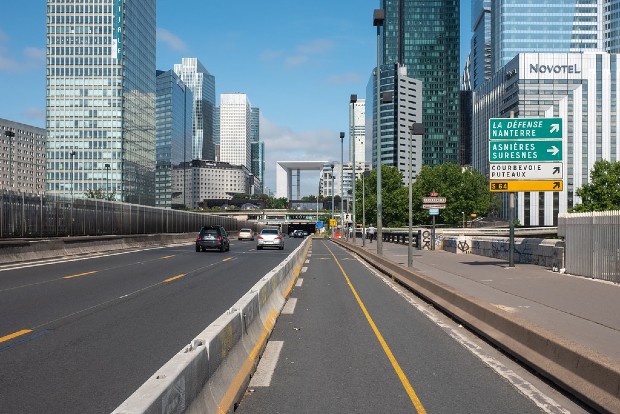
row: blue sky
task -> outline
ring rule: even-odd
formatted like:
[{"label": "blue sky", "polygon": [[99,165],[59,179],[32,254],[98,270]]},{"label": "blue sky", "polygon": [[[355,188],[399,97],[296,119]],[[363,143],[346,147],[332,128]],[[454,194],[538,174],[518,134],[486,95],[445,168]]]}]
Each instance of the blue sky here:
[{"label": "blue sky", "polygon": [[[370,74],[376,62],[376,31],[372,24],[372,11],[379,6],[379,0],[316,0],[308,1],[274,0],[257,1],[247,0],[230,1],[226,0],[159,0],[157,6],[157,69],[169,70],[184,57],[197,57],[216,79],[216,95],[227,92],[242,92],[247,94],[252,104],[261,108],[261,136],[266,145],[266,186],[275,192],[275,161],[280,160],[340,160],[340,131],[348,132],[349,96],[354,93],[363,99]],[[40,127],[45,127],[45,3],[41,0],[3,1],[0,6],[0,117]],[[463,61],[469,45],[470,1],[464,0],[461,8],[461,32],[466,44],[461,46]],[[302,195],[316,193],[318,173],[306,172],[302,174]],[[345,139],[345,162],[347,144]]]}]

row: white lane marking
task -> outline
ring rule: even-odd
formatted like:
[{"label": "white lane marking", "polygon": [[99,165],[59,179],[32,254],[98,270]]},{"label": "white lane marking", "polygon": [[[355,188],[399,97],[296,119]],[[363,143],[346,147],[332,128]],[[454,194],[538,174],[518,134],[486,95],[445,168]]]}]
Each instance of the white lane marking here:
[{"label": "white lane marking", "polygon": [[272,377],[276,367],[283,345],[283,341],[269,341],[262,356],[255,372],[249,384],[249,387],[266,387],[270,386]]},{"label": "white lane marking", "polygon": [[498,374],[509,382],[521,393],[528,398],[545,413],[556,414],[570,414],[570,411],[564,408],[558,403],[515,372],[504,365],[499,361],[491,356],[487,355],[483,349],[477,344],[464,335],[445,323],[423,304],[417,301],[406,293],[400,287],[384,277],[380,274],[363,260],[358,259],[364,266],[393,290],[410,304],[450,335],[454,339],[467,349]]},{"label": "white lane marking", "polygon": [[301,273],[305,273],[306,272],[308,268],[306,267],[302,267],[301,272]]},{"label": "white lane marking", "polygon": [[295,286],[297,287],[301,287],[303,283],[303,278],[299,278],[297,281]]},{"label": "white lane marking", "polygon": [[309,264],[309,260],[307,259],[305,262],[305,264]]},{"label": "white lane marking", "polygon": [[307,256],[309,258],[313,255],[310,253],[308,253]]},{"label": "white lane marking", "polygon": [[280,313],[285,314],[293,314],[294,312],[297,301],[297,298],[289,298],[284,306],[282,312]]}]

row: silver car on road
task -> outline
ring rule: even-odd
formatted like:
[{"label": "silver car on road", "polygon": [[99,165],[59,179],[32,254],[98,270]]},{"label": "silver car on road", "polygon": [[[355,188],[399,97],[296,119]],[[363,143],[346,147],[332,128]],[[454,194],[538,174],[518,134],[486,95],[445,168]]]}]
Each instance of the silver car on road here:
[{"label": "silver car on road", "polygon": [[278,248],[283,251],[284,247],[284,238],[278,229],[274,228],[267,228],[262,230],[260,234],[257,237],[257,250],[261,250],[265,247],[271,247]]}]

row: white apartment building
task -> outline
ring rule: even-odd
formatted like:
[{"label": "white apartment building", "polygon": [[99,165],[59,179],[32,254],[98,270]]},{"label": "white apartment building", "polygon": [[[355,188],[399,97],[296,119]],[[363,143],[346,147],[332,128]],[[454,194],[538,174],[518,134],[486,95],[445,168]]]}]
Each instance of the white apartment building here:
[{"label": "white apartment building", "polygon": [[6,190],[34,194],[42,194],[45,190],[46,131],[43,129],[7,120],[0,118],[0,190]]},{"label": "white apartment building", "polygon": [[[230,163],[199,160],[194,160],[190,162],[183,163],[173,168],[172,179],[173,183],[172,188],[173,205],[185,205],[191,208],[198,208],[202,201],[212,199],[231,199],[233,194],[254,194],[261,183],[250,172],[246,166],[231,165]],[[185,172],[185,189],[183,185],[184,179]]]},{"label": "white apartment building", "polygon": [[243,166],[249,169],[251,168],[251,105],[246,94],[242,93],[225,93],[220,95],[220,161]]},{"label": "white apartment building", "polygon": [[351,124],[349,134],[352,144],[349,150],[349,160],[353,162],[353,150],[355,150],[355,160],[356,164],[364,164],[366,161],[366,142],[365,119],[366,115],[365,111],[366,107],[365,103],[365,99],[358,99],[354,104],[350,105],[350,118],[352,121],[352,126]]}]

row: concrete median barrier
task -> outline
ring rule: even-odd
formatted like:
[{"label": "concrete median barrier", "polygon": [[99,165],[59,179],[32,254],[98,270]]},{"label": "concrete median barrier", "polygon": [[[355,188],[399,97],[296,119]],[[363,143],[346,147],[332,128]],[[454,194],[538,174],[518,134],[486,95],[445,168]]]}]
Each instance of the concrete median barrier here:
[{"label": "concrete median barrier", "polygon": [[374,267],[400,283],[473,330],[503,350],[600,412],[620,413],[620,364],[581,345],[574,343],[535,324],[512,315],[455,289],[402,266],[385,258],[377,256],[359,247],[339,241],[333,241],[341,246],[356,253]]},{"label": "concrete median barrier", "polygon": [[218,318],[152,376],[112,413],[118,414],[153,413],[230,413],[241,398],[256,367],[280,312],[300,272],[312,241],[309,237],[279,265],[260,280],[226,312]]}]

